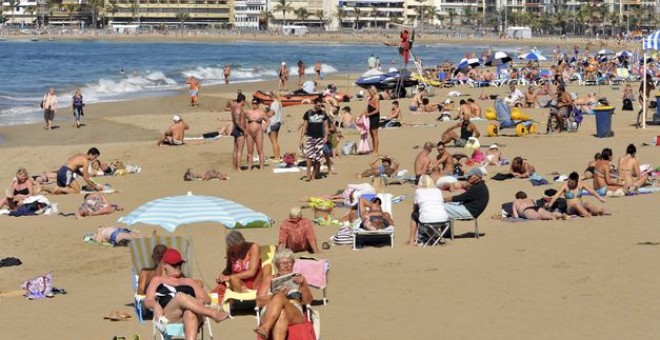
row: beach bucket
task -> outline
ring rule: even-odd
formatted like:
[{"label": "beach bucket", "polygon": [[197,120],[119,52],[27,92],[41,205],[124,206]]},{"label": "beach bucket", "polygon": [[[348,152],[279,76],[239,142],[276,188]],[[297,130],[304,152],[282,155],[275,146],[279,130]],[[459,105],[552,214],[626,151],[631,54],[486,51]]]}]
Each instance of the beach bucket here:
[{"label": "beach bucket", "polygon": [[487,107],[485,111],[485,119],[490,120],[497,120],[497,115],[495,109],[492,107]]}]

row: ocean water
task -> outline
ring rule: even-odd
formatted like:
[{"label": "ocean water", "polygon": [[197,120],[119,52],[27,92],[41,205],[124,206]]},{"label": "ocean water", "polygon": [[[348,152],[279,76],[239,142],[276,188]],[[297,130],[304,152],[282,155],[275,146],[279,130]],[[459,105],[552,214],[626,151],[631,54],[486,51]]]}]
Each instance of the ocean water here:
[{"label": "ocean water", "polygon": [[[186,78],[191,75],[201,80],[203,85],[223,84],[222,69],[227,63],[232,67],[231,82],[249,82],[276,78],[281,61],[287,62],[292,73],[297,75],[297,60],[302,59],[308,66],[307,74],[311,74],[314,62],[321,61],[323,74],[342,72],[360,72],[366,70],[366,62],[371,54],[378,56],[384,68],[388,68],[394,59],[395,65],[400,63],[397,49],[380,43],[369,44],[275,43],[254,42],[216,43],[164,43],[92,41],[45,41],[35,42],[25,41],[0,41],[0,125],[10,125],[41,122],[42,118],[39,102],[49,87],[54,87],[58,95],[59,105],[58,116],[65,116],[76,88],[81,88],[86,103],[117,101],[146,96],[170,95],[185,87]],[[421,57],[425,65],[432,65],[448,60],[457,62],[467,53],[480,52],[488,49],[488,45],[417,44],[414,49],[415,56]],[[525,49],[520,46],[506,46],[496,49],[516,53]]]}]

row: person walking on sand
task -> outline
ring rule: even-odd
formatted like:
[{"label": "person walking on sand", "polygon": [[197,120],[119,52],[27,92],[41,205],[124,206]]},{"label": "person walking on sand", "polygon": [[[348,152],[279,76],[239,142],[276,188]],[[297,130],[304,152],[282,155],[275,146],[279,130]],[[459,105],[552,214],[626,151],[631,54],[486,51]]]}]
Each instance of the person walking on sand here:
[{"label": "person walking on sand", "polygon": [[189,129],[188,123],[184,122],[180,115],[173,115],[173,122],[168,129],[163,133],[162,137],[158,140],[157,145],[158,146],[165,144],[173,146],[184,145],[184,140],[185,130]]},{"label": "person walking on sand", "polygon": [[323,158],[323,148],[328,139],[329,125],[329,116],[322,110],[323,104],[321,99],[317,98],[314,102],[314,108],[309,110],[304,114],[299,145],[304,148],[306,158],[307,178],[307,182],[317,178],[320,172],[320,163]]},{"label": "person walking on sand", "polygon": [[45,94],[41,105],[44,111],[44,115],[45,125],[44,130],[51,130],[52,125],[55,115],[57,109],[58,101],[56,93],[54,88],[50,88],[46,94]]},{"label": "person walking on sand", "polygon": [[245,134],[246,126],[245,115],[243,109],[245,97],[239,90],[236,103],[232,103],[231,113],[232,117],[232,122],[234,127],[230,135],[234,137],[234,144],[232,158],[234,170],[240,172],[241,170],[241,159],[245,141]]},{"label": "person walking on sand", "polygon": [[100,156],[100,151],[95,147],[93,147],[88,150],[87,154],[78,153],[70,157],[62,167],[57,172],[56,188],[51,188],[44,185],[43,190],[51,194],[65,194],[80,193],[81,187],[76,180],[77,175],[82,175],[83,179],[89,187],[96,191],[102,190],[102,185],[98,184],[91,180],[89,173],[89,164],[94,161]]},{"label": "person walking on sand", "polygon": [[191,106],[197,106],[199,105],[198,100],[199,89],[201,85],[200,84],[198,80],[193,76],[189,76],[187,80],[186,84],[188,84],[190,89],[190,98]]},{"label": "person walking on sand", "polygon": [[305,64],[302,60],[298,60],[297,67],[298,65],[298,74],[299,78],[298,81],[298,85],[299,87],[302,86],[305,74],[305,69],[306,65]]},{"label": "person walking on sand", "polygon": [[268,118],[259,107],[260,103],[256,98],[251,101],[251,108],[245,112],[246,126],[247,152],[247,159],[248,169],[252,170],[253,157],[255,146],[258,154],[260,170],[264,168],[264,149],[263,151],[264,125],[269,125]]},{"label": "person walking on sand", "polygon": [[83,97],[81,93],[81,91],[78,87],[75,94],[72,99],[72,104],[73,114],[76,120],[76,124],[77,128],[81,128],[81,122],[80,124],[81,116],[83,116],[84,115],[83,110],[84,106]]},{"label": "person walking on sand", "polygon": [[281,91],[286,89],[286,82],[288,81],[289,73],[288,66],[287,68],[286,62],[282,62],[279,69],[278,73],[279,81],[279,91]]},{"label": "person walking on sand", "polygon": [[223,71],[224,78],[225,84],[229,84],[230,75],[231,73],[231,68],[228,64],[224,66]]},{"label": "person walking on sand", "polygon": [[321,75],[322,67],[321,62],[317,60],[314,66],[315,78],[316,81],[320,81],[321,79]]}]

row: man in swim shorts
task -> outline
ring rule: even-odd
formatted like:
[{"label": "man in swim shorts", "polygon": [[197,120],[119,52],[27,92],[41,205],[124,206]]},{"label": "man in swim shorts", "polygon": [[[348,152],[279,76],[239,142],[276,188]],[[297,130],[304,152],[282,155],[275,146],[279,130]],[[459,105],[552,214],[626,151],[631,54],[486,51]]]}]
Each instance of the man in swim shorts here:
[{"label": "man in swim shorts", "polygon": [[229,84],[229,80],[231,72],[231,68],[230,65],[225,65],[223,69],[223,72],[225,84]]},{"label": "man in swim shorts", "polygon": [[304,147],[306,159],[307,175],[307,182],[317,178],[320,173],[320,164],[323,157],[323,146],[328,142],[329,124],[329,117],[323,110],[323,103],[321,98],[317,98],[314,102],[314,107],[306,112],[303,117],[303,122],[301,130],[300,142],[299,143],[301,147]]},{"label": "man in swim shorts", "polygon": [[240,169],[242,153],[245,143],[245,132],[247,123],[243,109],[245,98],[246,97],[239,92],[236,103],[232,103],[231,111],[232,121],[234,127],[230,135],[234,137],[234,145],[232,157],[233,165],[233,170],[241,172],[241,167]]},{"label": "man in swim shorts", "polygon": [[53,194],[63,194],[80,193],[81,189],[80,185],[76,182],[76,177],[81,175],[89,187],[97,191],[102,190],[102,185],[98,184],[91,180],[89,173],[89,164],[97,159],[100,154],[99,150],[93,147],[88,150],[87,154],[83,154],[81,153],[71,156],[63,166],[57,171],[56,188],[51,188],[44,186],[43,190]]},{"label": "man in swim shorts", "polygon": [[174,115],[173,118],[173,122],[168,129],[164,132],[162,137],[158,140],[157,146],[164,144],[175,146],[184,144],[184,138],[185,130],[189,130],[189,125],[185,122],[183,120],[180,115]]}]

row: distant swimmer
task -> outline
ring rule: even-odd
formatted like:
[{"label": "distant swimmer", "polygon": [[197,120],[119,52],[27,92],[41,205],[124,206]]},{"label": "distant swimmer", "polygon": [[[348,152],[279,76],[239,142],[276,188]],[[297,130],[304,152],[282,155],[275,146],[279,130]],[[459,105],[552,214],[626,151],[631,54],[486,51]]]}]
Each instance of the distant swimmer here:
[{"label": "distant swimmer", "polygon": [[93,147],[88,150],[87,154],[78,153],[70,157],[62,167],[57,172],[56,188],[52,188],[44,186],[43,190],[53,194],[65,194],[80,193],[81,189],[80,185],[76,180],[76,176],[82,176],[88,187],[96,191],[102,190],[103,186],[92,181],[89,174],[89,164],[97,159],[101,152],[97,148]]},{"label": "distant swimmer", "polygon": [[197,106],[199,105],[198,100],[198,94],[200,86],[201,86],[199,82],[194,76],[190,76],[187,80],[186,84],[188,84],[190,89],[190,98],[191,106]]},{"label": "distant swimmer", "polygon": [[223,72],[225,84],[229,84],[230,75],[231,73],[231,69],[230,65],[225,65],[223,69]]},{"label": "distant swimmer", "polygon": [[125,77],[126,75],[125,71],[123,68],[119,70],[121,71],[119,72],[120,76]]}]

